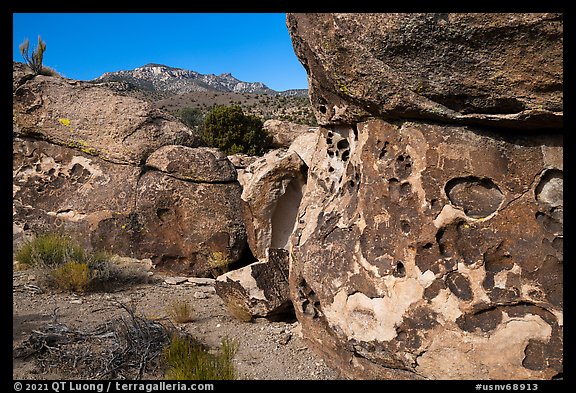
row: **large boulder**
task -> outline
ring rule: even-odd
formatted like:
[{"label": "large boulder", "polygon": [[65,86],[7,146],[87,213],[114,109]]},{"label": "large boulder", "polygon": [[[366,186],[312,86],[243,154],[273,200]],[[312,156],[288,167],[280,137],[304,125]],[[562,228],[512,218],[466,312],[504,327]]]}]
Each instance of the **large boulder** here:
[{"label": "large boulder", "polygon": [[288,148],[295,139],[301,135],[314,132],[315,128],[305,125],[274,119],[269,119],[264,122],[263,127],[272,137],[272,142],[271,144],[273,148]]},{"label": "large boulder", "polygon": [[462,124],[479,124],[512,128],[559,127],[562,123],[563,101],[563,14],[449,13],[422,14],[418,13],[396,14],[338,14],[324,13],[320,14],[288,14],[287,23],[295,51],[309,74],[311,103],[319,124],[353,123],[370,117],[401,118],[423,118]]},{"label": "large boulder", "polygon": [[232,165],[223,153],[213,149],[178,146],[165,146],[152,154],[146,163],[147,171],[140,176],[135,187],[135,203],[129,214],[119,214],[102,221],[92,235],[92,242],[100,248],[120,250],[140,258],[149,258],[161,269],[188,275],[203,276],[212,274],[211,260],[216,256],[230,263],[238,261],[243,255],[247,245],[245,228],[242,217],[241,190]]},{"label": "large boulder", "polygon": [[200,142],[199,136],[173,117],[154,109],[152,104],[146,101],[116,93],[106,87],[84,82],[58,77],[39,75],[32,78],[18,63],[14,63],[13,122],[16,135],[40,138],[63,146],[75,148],[93,156],[98,156],[110,161],[137,165],[144,163],[148,155],[161,146],[185,140],[189,146],[198,146]]},{"label": "large boulder", "polygon": [[[190,275],[205,276],[212,274],[211,261],[217,256],[221,263],[232,263],[242,259],[247,246],[246,232],[242,216],[241,188],[234,167],[224,154],[215,149],[201,147],[197,148],[169,144],[181,131],[186,135],[194,135],[181,122],[157,117],[144,101],[120,96],[109,90],[57,77],[31,76],[21,67],[15,66],[13,165],[13,234],[15,247],[31,235],[45,232],[62,231],[72,234],[88,248],[104,249],[119,255],[151,259],[158,269]],[[69,97],[79,100],[72,105]],[[36,99],[37,106],[28,105]]]},{"label": "large boulder", "polygon": [[[347,377],[369,379],[549,379],[563,373],[563,140],[559,120],[562,114],[561,19],[553,15],[385,15],[287,15],[296,51],[309,72],[312,94],[321,128],[291,241],[290,290],[296,314],[312,347]],[[410,89],[422,81],[422,93]],[[536,56],[528,58],[513,55],[522,52]],[[560,58],[548,59],[548,54],[556,54]]]},{"label": "large boulder", "polygon": [[219,183],[234,182],[237,178],[237,173],[231,161],[218,149],[205,147],[195,148],[191,148],[186,146],[172,145],[167,145],[158,149],[151,154],[146,161],[146,167],[158,170],[179,179],[199,183]]}]

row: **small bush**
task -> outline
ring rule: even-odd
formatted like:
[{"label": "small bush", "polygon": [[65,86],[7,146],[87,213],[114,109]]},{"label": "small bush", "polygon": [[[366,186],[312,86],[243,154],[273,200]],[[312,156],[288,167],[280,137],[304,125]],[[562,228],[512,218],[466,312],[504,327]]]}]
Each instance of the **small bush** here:
[{"label": "small bush", "polygon": [[239,105],[232,106],[216,106],[205,116],[203,125],[201,128],[201,136],[203,140],[208,146],[218,148],[228,155],[241,153],[253,156],[261,156],[269,149],[272,138],[263,127],[263,123],[261,119],[252,115],[245,115]]},{"label": "small bush", "polygon": [[61,234],[48,233],[48,234],[39,235],[24,244],[15,254],[15,259],[19,262],[30,267],[56,267],[70,261],[84,261],[84,252],[81,246],[75,242],[68,236]]},{"label": "small bush", "polygon": [[183,123],[189,127],[189,128],[193,129],[202,125],[203,121],[203,114],[201,110],[197,108],[185,107],[179,110],[177,115]]},{"label": "small bush", "polygon": [[185,323],[193,321],[193,307],[188,304],[190,303],[178,301],[174,301],[171,305],[168,311],[169,315],[175,322],[180,323]]},{"label": "small bush", "polygon": [[111,257],[108,253],[101,251],[85,252],[81,246],[67,235],[51,233],[39,235],[27,242],[16,252],[14,258],[25,267],[36,269],[39,282],[47,286],[67,291],[84,292],[88,290],[108,290],[125,285],[148,282],[148,273],[141,268],[131,267],[121,267],[109,261]]},{"label": "small bush", "polygon": [[213,278],[216,278],[221,275],[229,271],[230,258],[223,252],[215,251],[209,256],[208,261]]},{"label": "small bush", "polygon": [[53,281],[53,285],[57,288],[62,290],[76,292],[85,292],[88,288],[90,284],[91,278],[90,270],[87,264],[85,263],[73,261],[69,261],[58,267],[54,268],[51,272],[51,277]]},{"label": "small bush", "polygon": [[224,338],[221,342],[221,346],[216,353],[211,353],[205,346],[188,336],[181,336],[177,334],[173,335],[169,345],[164,349],[163,356],[166,367],[165,378],[172,380],[233,380],[238,378],[236,369],[233,363],[233,359],[237,351],[239,345],[237,341],[233,339]]}]

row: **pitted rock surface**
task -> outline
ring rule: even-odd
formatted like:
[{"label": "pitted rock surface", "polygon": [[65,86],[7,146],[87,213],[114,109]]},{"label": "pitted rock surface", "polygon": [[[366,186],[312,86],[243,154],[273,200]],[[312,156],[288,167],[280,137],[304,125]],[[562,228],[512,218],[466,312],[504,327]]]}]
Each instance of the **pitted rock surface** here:
[{"label": "pitted rock surface", "polygon": [[13,239],[16,247],[33,234],[60,231],[73,235],[87,248],[103,249],[122,256],[151,259],[158,269],[189,275],[204,276],[211,275],[210,256],[217,255],[232,263],[242,258],[247,248],[246,232],[242,216],[241,187],[237,180],[236,170],[224,154],[214,149],[172,145],[176,141],[185,137],[190,142],[196,137],[186,126],[167,115],[162,115],[151,109],[150,104],[132,97],[122,96],[104,87],[57,77],[31,76],[20,63],[14,63],[13,214]]},{"label": "pitted rock surface", "polygon": [[562,14],[287,14],[287,23],[296,53],[308,72],[310,97],[320,129],[315,152],[309,163],[308,179],[291,242],[290,289],[297,318],[301,321],[304,334],[328,362],[352,379],[549,379],[563,374],[563,241],[562,36]]},{"label": "pitted rock surface", "polygon": [[[562,135],[531,133],[503,137],[484,129],[405,122],[395,125],[379,119],[353,125],[321,128],[324,137],[319,139],[293,239],[290,285],[296,312],[306,336],[349,376],[356,378],[533,379],[550,378],[562,371],[562,204]],[[526,143],[533,138],[541,138],[539,145]]]}]

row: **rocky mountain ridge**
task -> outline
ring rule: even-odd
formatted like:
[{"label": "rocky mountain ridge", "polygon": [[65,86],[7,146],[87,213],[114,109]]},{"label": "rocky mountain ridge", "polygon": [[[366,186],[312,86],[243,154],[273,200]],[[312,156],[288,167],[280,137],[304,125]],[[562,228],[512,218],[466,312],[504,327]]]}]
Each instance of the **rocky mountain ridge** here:
[{"label": "rocky mountain ridge", "polygon": [[247,82],[237,79],[230,73],[224,73],[219,75],[209,74],[202,74],[195,71],[172,67],[160,64],[150,63],[132,70],[124,70],[113,72],[108,72],[90,82],[96,83],[115,82],[126,82],[141,89],[171,94],[183,94],[193,92],[227,92],[261,94],[293,96],[307,96],[307,89],[291,89],[284,92],[278,92],[268,87],[263,82]]}]

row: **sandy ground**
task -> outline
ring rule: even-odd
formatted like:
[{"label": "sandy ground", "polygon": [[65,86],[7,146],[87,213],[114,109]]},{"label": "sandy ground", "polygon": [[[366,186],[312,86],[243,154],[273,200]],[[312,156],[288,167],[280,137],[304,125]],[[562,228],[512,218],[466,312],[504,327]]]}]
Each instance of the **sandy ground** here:
[{"label": "sandy ground", "polygon": [[[18,348],[35,331],[42,330],[57,318],[57,322],[71,329],[87,331],[127,312],[118,306],[118,302],[133,305],[137,314],[150,319],[169,319],[169,305],[176,300],[189,303],[193,309],[193,321],[183,324],[174,324],[179,329],[184,330],[211,347],[216,348],[224,337],[237,339],[240,344],[234,360],[241,379],[256,380],[329,380],[338,378],[337,372],[327,367],[323,361],[309,349],[305,340],[299,334],[298,321],[272,322],[260,318],[252,322],[242,322],[230,316],[221,299],[215,294],[213,285],[201,285],[188,282],[177,284],[169,284],[166,276],[153,274],[153,283],[136,285],[116,292],[76,294],[70,293],[59,293],[49,290],[38,290],[33,271],[18,271],[13,273],[13,348]],[[79,378],[64,371],[43,371],[34,357],[13,359],[13,379],[74,379]],[[144,374],[144,379],[156,379],[159,377]]]}]

